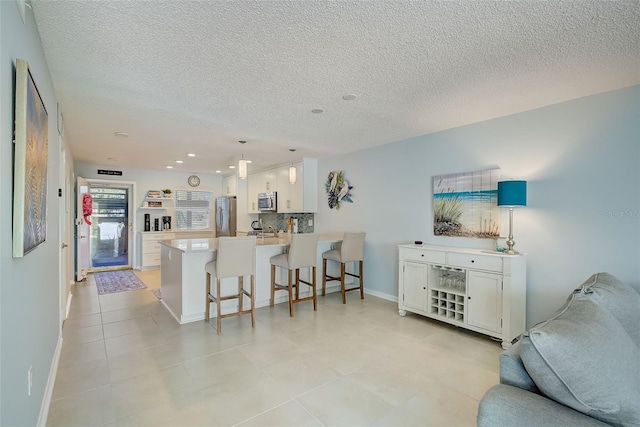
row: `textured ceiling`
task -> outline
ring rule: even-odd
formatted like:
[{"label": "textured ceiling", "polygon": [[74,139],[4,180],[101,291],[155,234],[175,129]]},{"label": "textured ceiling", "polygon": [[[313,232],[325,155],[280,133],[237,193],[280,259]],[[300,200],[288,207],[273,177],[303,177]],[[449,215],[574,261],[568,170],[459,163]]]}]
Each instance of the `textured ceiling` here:
[{"label": "textured ceiling", "polygon": [[[640,3],[636,1],[520,2],[421,1],[105,1],[31,0],[53,83],[65,120],[65,136],[76,160],[100,165],[160,169],[171,163],[179,170],[198,172],[228,171],[227,164],[236,163],[241,154],[254,161],[249,171],[303,157],[320,157],[344,153],[531,109],[640,83]],[[355,101],[342,100],[344,94],[357,94]],[[114,137],[114,132],[128,132],[129,138]],[[197,158],[186,158],[187,152],[197,153]],[[320,114],[311,113],[312,108],[325,110]],[[249,141],[243,148],[237,140]]]}]

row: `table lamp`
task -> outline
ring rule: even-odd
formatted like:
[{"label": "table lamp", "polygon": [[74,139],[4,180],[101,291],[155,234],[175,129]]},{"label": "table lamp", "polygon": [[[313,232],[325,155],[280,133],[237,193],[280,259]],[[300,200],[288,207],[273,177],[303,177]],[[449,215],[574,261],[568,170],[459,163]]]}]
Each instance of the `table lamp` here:
[{"label": "table lamp", "polygon": [[512,248],[515,244],[513,238],[513,215],[514,207],[526,206],[526,181],[520,180],[511,180],[498,182],[498,188],[497,205],[507,207],[509,208],[509,235],[506,243],[508,247],[507,251],[503,252],[506,254],[518,254],[518,252]]}]

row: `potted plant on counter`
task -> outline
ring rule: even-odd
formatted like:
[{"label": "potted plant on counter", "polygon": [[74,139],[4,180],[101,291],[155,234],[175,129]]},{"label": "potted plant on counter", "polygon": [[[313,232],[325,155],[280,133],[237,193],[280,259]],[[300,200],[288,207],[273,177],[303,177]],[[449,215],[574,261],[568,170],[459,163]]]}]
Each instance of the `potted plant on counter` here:
[{"label": "potted plant on counter", "polygon": [[165,198],[170,198],[171,196],[172,190],[168,188],[162,190],[163,193]]}]

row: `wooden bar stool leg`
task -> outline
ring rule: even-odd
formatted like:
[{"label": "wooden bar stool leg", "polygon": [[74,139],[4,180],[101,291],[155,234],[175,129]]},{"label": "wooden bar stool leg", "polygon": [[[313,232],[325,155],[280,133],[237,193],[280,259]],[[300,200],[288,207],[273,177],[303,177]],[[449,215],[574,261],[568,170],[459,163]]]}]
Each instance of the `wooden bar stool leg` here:
[{"label": "wooden bar stool leg", "polygon": [[217,334],[221,336],[221,285],[221,281],[218,277],[217,279],[216,292],[217,318]]},{"label": "wooden bar stool leg", "polygon": [[255,281],[253,273],[250,277],[251,297],[250,296],[251,310],[251,316],[252,328],[255,328]]},{"label": "wooden bar stool leg", "polygon": [[205,317],[205,321],[209,323],[210,313],[210,301],[209,297],[211,290],[211,275],[207,271],[206,276],[206,296]]},{"label": "wooden bar stool leg", "polygon": [[244,277],[239,275],[238,280],[238,290],[239,300],[238,305],[239,303],[239,307],[238,311],[243,311],[243,303],[244,295],[243,293],[244,285],[243,281]]},{"label": "wooden bar stool leg", "polygon": [[289,301],[289,305],[290,317],[294,317],[293,300],[293,291],[292,274],[292,270],[288,270],[288,283]]},{"label": "wooden bar stool leg", "polygon": [[314,265],[312,268],[312,285],[313,301],[314,311],[317,311],[317,299],[316,278],[316,268]]},{"label": "wooden bar stool leg", "polygon": [[359,262],[359,271],[360,289],[361,299],[364,299],[364,295],[363,278],[363,262],[361,259]]},{"label": "wooden bar stool leg", "polygon": [[275,286],[276,282],[275,283],[276,277],[276,267],[273,263],[271,266],[271,282],[270,303],[270,307],[274,307]]},{"label": "wooden bar stool leg", "polygon": [[345,263],[341,263],[341,286],[342,300],[343,304],[346,304],[346,298],[345,279]]},{"label": "wooden bar stool leg", "polygon": [[323,262],[322,279],[322,296],[325,296],[326,290],[326,286],[327,266],[327,260],[323,258]]},{"label": "wooden bar stool leg", "polygon": [[295,298],[296,300],[300,298],[300,270],[299,268],[295,270],[295,286],[296,294]]}]

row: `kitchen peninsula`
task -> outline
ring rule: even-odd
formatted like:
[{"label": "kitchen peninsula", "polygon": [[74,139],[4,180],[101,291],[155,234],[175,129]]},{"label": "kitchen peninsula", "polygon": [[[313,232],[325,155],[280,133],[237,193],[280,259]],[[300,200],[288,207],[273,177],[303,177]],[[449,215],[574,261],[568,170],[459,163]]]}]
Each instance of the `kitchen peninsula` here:
[{"label": "kitchen peninsula", "polygon": [[[203,238],[201,239],[177,239],[161,241],[161,288],[162,302],[178,322],[182,324],[204,319],[205,307],[205,284],[206,278],[205,265],[216,258],[217,238]],[[270,257],[286,252],[291,238],[286,234],[283,238],[257,238],[255,252],[255,308],[268,306],[270,297]],[[317,256],[316,283],[319,290],[322,285],[322,253],[331,249],[341,243],[344,234],[320,235],[317,252]],[[222,294],[229,294],[237,291],[237,278],[227,278],[222,281]],[[232,310],[237,301],[224,301],[222,308],[223,313]],[[286,283],[286,272],[277,269],[277,279],[279,283]],[[330,263],[328,275],[339,275],[339,267]],[[280,291],[276,296],[276,303],[287,301],[286,293]],[[309,281],[309,269],[301,269],[301,278]],[[306,295],[311,290],[301,289],[301,295]],[[212,315],[216,315],[214,309]]]}]

